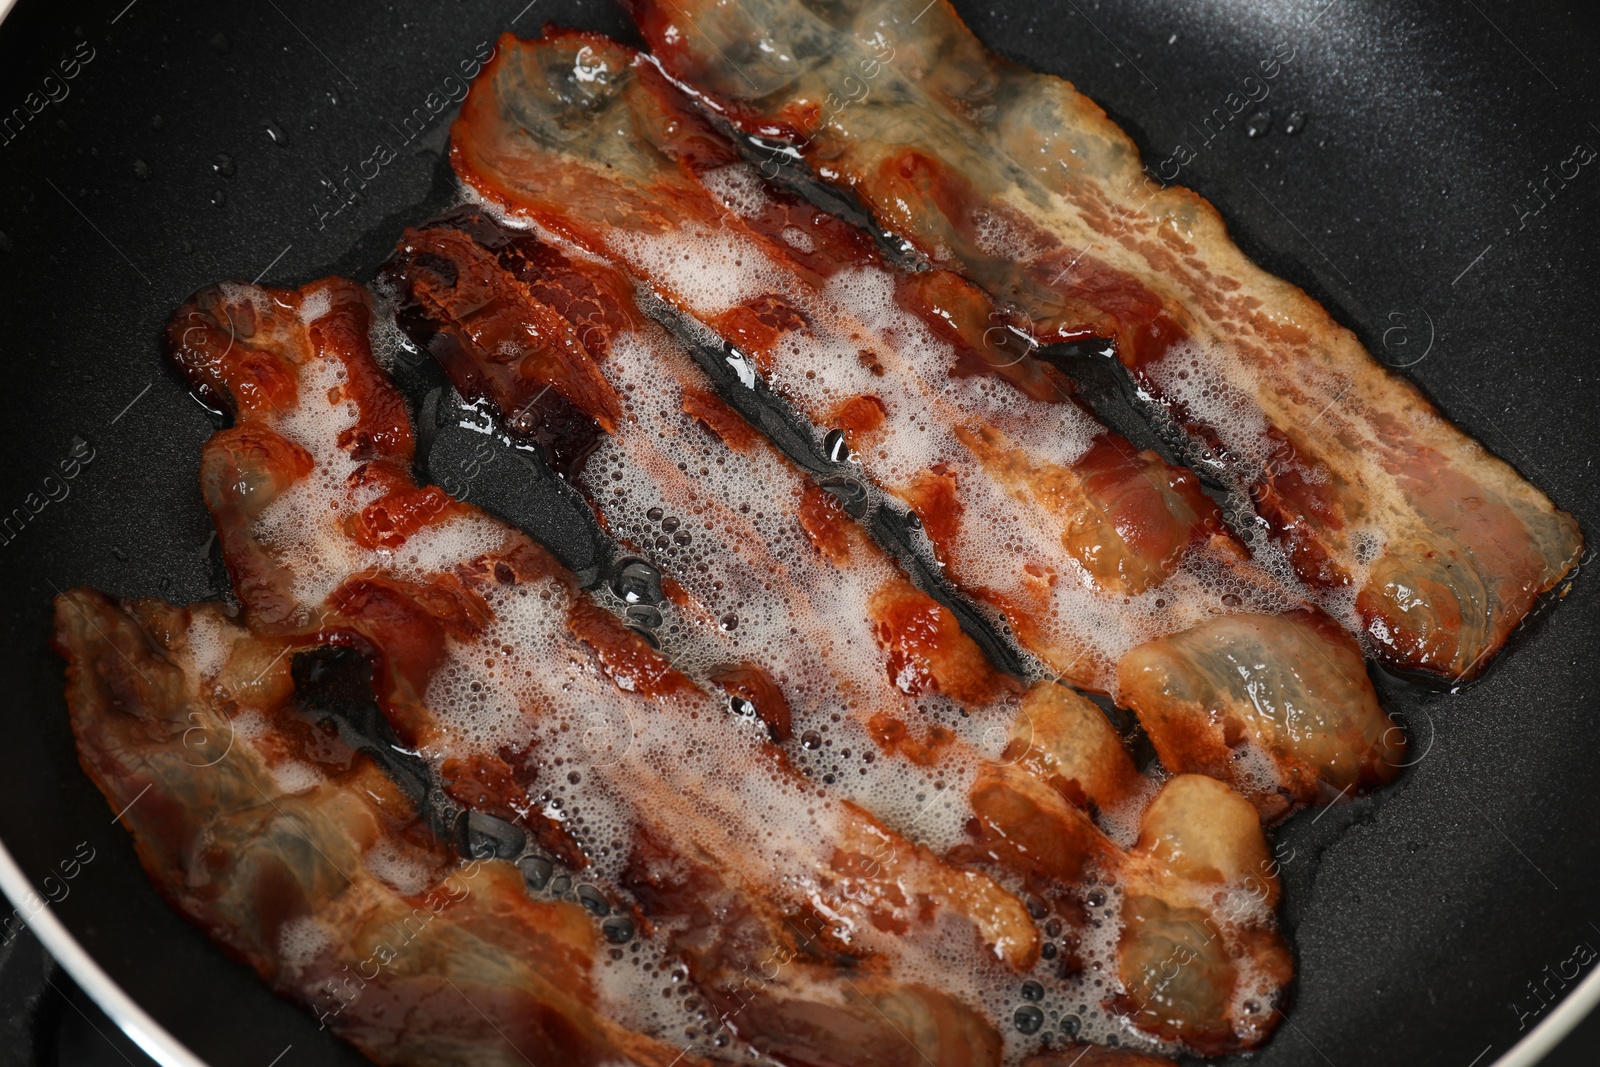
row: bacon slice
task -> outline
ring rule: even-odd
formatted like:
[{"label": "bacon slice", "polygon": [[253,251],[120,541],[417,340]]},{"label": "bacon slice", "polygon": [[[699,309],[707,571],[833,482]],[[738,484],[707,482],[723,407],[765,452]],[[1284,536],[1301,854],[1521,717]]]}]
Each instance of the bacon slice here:
[{"label": "bacon slice", "polygon": [[[1270,816],[1393,778],[1402,737],[1378,705],[1354,643],[1331,626],[1306,625],[1308,608],[1280,583],[1251,564],[1192,479],[1106,430],[1061,392],[1059,376],[1034,359],[984,343],[985,332],[1003,321],[978,292],[949,273],[914,278],[885,269],[860,233],[792,199],[770,194],[648,61],[603,38],[573,32],[530,44],[507,37],[470,94],[452,134],[454,166],[482,198],[624,266],[753,361],[770,384],[818,425],[842,427],[863,470],[914,508],[949,578],[1002,616],[1021,643],[1067,681],[1115,694],[1139,713],[1169,768],[1220,774]],[[1212,671],[1208,706],[1196,708],[1186,692],[1141,675],[1141,685],[1119,685],[1118,671],[1137,646],[1142,657],[1174,660],[1168,679],[1227,663],[1228,672]],[[1304,662],[1308,637],[1333,651]],[[1231,752],[1229,759],[1194,758],[1201,748]],[[1245,625],[1213,626],[1217,617],[1237,617]],[[1265,781],[1256,771],[1262,764],[1280,768]]]},{"label": "bacon slice", "polygon": [[[1179,1039],[1203,1054],[1217,1054],[1256,1045],[1275,1027],[1276,999],[1290,976],[1291,961],[1273,935],[1248,917],[1271,912],[1277,901],[1276,867],[1257,831],[1251,806],[1221,783],[1198,774],[1171,779],[1146,814],[1131,866],[1147,864],[1145,877],[1131,879],[1125,892],[1121,963],[1124,991],[1119,1002],[1139,1029],[1169,1039]],[[1218,912],[1225,916],[1226,929],[1216,926]],[[1207,885],[1220,891],[1205,896]]]},{"label": "bacon slice", "polygon": [[[812,485],[717,397],[677,341],[637,311],[625,278],[596,264],[574,262],[549,245],[469,212],[408,233],[386,270],[400,288],[407,318],[427,321],[426,339],[458,386],[474,397],[521,322],[536,321],[601,291],[613,322],[586,330],[599,372],[626,401],[624,417],[578,476],[605,525],[657,564],[679,596],[667,608],[667,650],[691,673],[745,698],[800,765],[821,763],[824,747],[858,754],[828,782],[906,832],[939,839],[938,823],[960,826],[971,813],[913,799],[957,783],[1015,737],[1019,752],[1098,752],[1098,764],[1075,758],[1049,765],[1050,776],[1082,806],[1118,811],[1140,802],[1141,782],[1102,714],[1068,691],[1028,702],[1044,708],[1072,700],[1093,714],[1049,714],[1015,706],[1016,683],[996,673],[947,609],[913,586],[830,495]],[[885,765],[871,761],[874,748],[913,777],[882,782]],[[540,389],[539,355],[529,352],[528,367],[509,370]],[[510,426],[516,399],[489,396]],[[454,319],[453,308],[493,308],[497,323],[482,313]],[[1090,842],[1076,860],[1079,867],[1110,846]],[[1076,840],[1099,837],[1080,816]]]},{"label": "bacon slice", "polygon": [[[541,352],[503,365],[507,342],[554,314],[578,318],[590,307],[605,306],[606,316],[582,331],[598,376],[624,401],[624,415],[577,476],[607,527],[633,540],[681,593],[663,646],[693,674],[721,677],[727,657],[772,682],[793,759],[815,769],[824,745],[862,753],[869,763],[841,767],[834,788],[925,841],[964,824],[972,839],[951,854],[1022,879],[1026,891],[1052,902],[1075,928],[1092,893],[1085,879],[1146,886],[1202,911],[1225,986],[1222,1002],[1192,1006],[1178,1023],[1139,1016],[1137,1023],[1166,1039],[1213,1050],[1253,1046],[1266,1036],[1271,1017],[1245,1018],[1228,1000],[1236,958],[1249,957],[1262,986],[1252,997],[1259,1014],[1280,995],[1290,971],[1286,947],[1271,932],[1271,904],[1246,917],[1213,904],[1220,883],[1236,894],[1272,872],[1250,870],[1266,850],[1253,808],[1223,785],[1212,784],[1233,802],[1187,808],[1185,828],[1157,815],[1147,832],[1215,842],[1224,834],[1234,869],[1183,870],[1123,855],[1078,809],[1129,821],[1144,800],[1144,784],[1101,711],[1063,686],[1040,682],[1013,708],[1005,685],[945,608],[909,584],[832,496],[814,487],[719,399],[676,340],[637,311],[624,277],[598,263],[575,260],[526,233],[506,230],[473,211],[407,232],[384,272],[400,296],[402,312],[465,393],[491,400],[509,424],[518,402],[486,385],[497,372],[531,390],[560,387]],[[1168,935],[1137,916],[1123,928],[1124,958],[1158,958],[1170,948]],[[966,803],[947,813],[928,801],[896,812],[899,796],[930,795],[969,776]],[[1088,963],[1074,947],[1053,974],[1068,978]]]},{"label": "bacon slice", "polygon": [[320,732],[298,711],[287,643],[253,635],[213,603],[184,609],[151,600],[120,602],[89,589],[75,589],[56,600],[55,644],[67,661],[67,696],[81,762],[135,837],[138,854],[152,881],[178,911],[376,1062],[397,1067],[527,1063],[672,1065],[707,1061],[619,1024],[595,973],[603,943],[593,917],[576,903],[532,900],[509,862],[475,862],[462,868],[418,821],[413,804],[373,763]]},{"label": "bacon slice", "polygon": [[[499,797],[546,835],[563,839],[585,878],[629,891],[663,932],[657,948],[688,958],[693,980],[737,1036],[807,1032],[819,1055],[861,1063],[845,1035],[875,1049],[899,1045],[904,1062],[995,1063],[1000,1040],[976,1006],[975,983],[1005,981],[1037,960],[1039,935],[1022,904],[981,872],[957,869],[886,828],[863,809],[809,785],[762,734],[729,728],[726,710],[575,588],[572,578],[521,534],[409,480],[410,438],[398,397],[372,360],[367,338],[369,307],[359,288],[334,280],[291,292],[235,287],[205,290],[175,316],[174,359],[198,381],[224,383],[238,420],[207,447],[201,475],[251,628],[287,638],[362,644],[375,654],[379,705],[411,742],[441,770],[451,759],[487,765],[520,786],[537,778],[539,787]],[[747,976],[775,953],[793,961],[749,1004],[739,999]],[[906,1048],[886,1018],[927,1019],[927,1048]],[[966,957],[969,965],[948,974],[919,960]],[[281,384],[269,394],[253,387],[264,375]]]},{"label": "bacon slice", "polygon": [[[910,756],[913,763],[943,769],[985,729],[1001,737],[1012,726],[1017,683],[997,673],[947,609],[911,585],[885,553],[846,515],[835,497],[815,487],[718,398],[678,341],[638,311],[625,276],[598,264],[574,262],[548,243],[500,226],[475,212],[461,212],[428,227],[408,231],[386,272],[400,290],[404,320],[427,323],[415,338],[429,346],[464,395],[493,402],[505,426],[525,440],[537,434],[515,428],[521,399],[484,385],[500,367],[528,393],[561,388],[561,377],[541,371],[541,354],[530,349],[522,361],[505,362],[506,338],[525,336],[525,324],[572,314],[576,333],[584,307],[605,306],[609,321],[583,328],[596,357],[586,370],[624,400],[625,413],[577,476],[606,527],[660,568],[679,595],[666,611],[686,617],[668,620],[669,648],[692,675],[733,684],[798,760],[808,760],[800,736],[808,727],[830,736],[826,745]],[[1124,774],[1101,802],[1121,807],[1139,787],[1130,763],[1118,748]],[[752,670],[783,683],[770,686],[748,676]],[[847,712],[843,738],[836,713]]]},{"label": "bacon slice", "polygon": [[1541,595],[1572,573],[1583,548],[1578,525],[1510,467],[1445,420],[1412,383],[1382,367],[1308,295],[1253,265],[1233,244],[1216,209],[1187,189],[1163,186],[1146,172],[1130,139],[1067,82],[1011,64],[984,49],[944,0],[925,10],[879,0],[820,6],[789,0],[629,0],[660,64],[727,122],[802,161],[812,178],[850,192],[880,224],[939,266],[957,270],[1026,314],[1029,332],[1043,343],[1089,335],[1109,339],[1139,386],[1256,509],[1304,582],[1337,611],[1354,599],[1351,622],[1371,651],[1390,665],[1462,680],[1480,672]]}]

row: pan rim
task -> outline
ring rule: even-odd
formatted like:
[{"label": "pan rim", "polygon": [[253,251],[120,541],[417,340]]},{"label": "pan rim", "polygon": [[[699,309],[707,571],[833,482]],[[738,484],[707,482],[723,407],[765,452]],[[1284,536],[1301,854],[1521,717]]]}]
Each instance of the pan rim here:
[{"label": "pan rim", "polygon": [[53,958],[135,1044],[162,1067],[208,1067],[205,1063],[155,1020],[110,977],[67,929],[47,902],[40,899],[23,871],[4,844],[0,840],[0,889],[19,914],[29,909],[25,901],[30,897],[39,902],[38,910],[23,921]]},{"label": "pan rim", "polygon": [[[47,901],[41,901],[38,911],[26,923],[53,958],[70,974],[78,985],[135,1044],[162,1067],[209,1067],[129,996],[116,981],[106,973],[53,912]],[[1593,971],[1524,1037],[1487,1067],[1533,1067],[1577,1026],[1600,1001],[1600,968]],[[38,897],[20,866],[0,839],[0,892],[20,912],[27,897]]]},{"label": "pan rim", "polygon": [[1559,1003],[1557,1007],[1490,1067],[1531,1067],[1542,1059],[1585,1018],[1600,1000],[1600,971],[1591,971],[1579,986]]}]

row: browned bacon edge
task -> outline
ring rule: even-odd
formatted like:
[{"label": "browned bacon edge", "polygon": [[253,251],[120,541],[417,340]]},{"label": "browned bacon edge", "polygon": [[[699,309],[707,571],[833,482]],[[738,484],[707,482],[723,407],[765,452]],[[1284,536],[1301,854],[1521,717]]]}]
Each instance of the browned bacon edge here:
[{"label": "browned bacon edge", "polygon": [[[1237,481],[1309,587],[1332,592],[1354,585],[1363,640],[1388,665],[1462,681],[1480,673],[1543,594],[1561,585],[1580,559],[1583,538],[1574,521],[1504,463],[1443,419],[1415,384],[1380,366],[1310,296],[1251,265],[1232,243],[1217,210],[1187,189],[1162,186],[1139,169],[1137,148],[1101,111],[1064,81],[1026,70],[987,51],[944,0],[913,16],[886,0],[869,0],[822,9],[796,0],[758,0],[732,8],[709,0],[630,0],[629,6],[661,66],[722,120],[799,158],[810,180],[854,198],[883,226],[940,266],[958,270],[1022,312],[1039,341],[1096,336],[1108,339],[1141,388]],[[1233,345],[1260,385],[1248,402],[1266,421],[1270,445],[1242,450],[1192,403],[1162,360],[1191,338]],[[1376,523],[1386,538],[1375,559],[1366,559],[1357,532]],[[1005,253],[982,235],[1007,232]]]}]

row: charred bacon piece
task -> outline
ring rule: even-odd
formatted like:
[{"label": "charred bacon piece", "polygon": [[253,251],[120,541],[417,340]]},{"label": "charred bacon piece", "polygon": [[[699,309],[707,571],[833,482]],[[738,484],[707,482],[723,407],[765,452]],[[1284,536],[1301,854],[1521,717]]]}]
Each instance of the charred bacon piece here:
[{"label": "charred bacon piece", "polygon": [[[905,1062],[994,1063],[1000,1040],[968,995],[979,974],[1001,981],[1037,959],[1038,934],[1022,904],[981,873],[956,868],[885,828],[866,811],[811,787],[762,733],[727,729],[725,709],[576,588],[573,579],[522,534],[409,479],[411,436],[398,395],[372,360],[367,335],[370,309],[361,289],[334,279],[291,292],[237,286],[205,290],[175,316],[173,358],[194,380],[227,388],[238,420],[206,449],[201,476],[251,629],[283,639],[358,644],[374,654],[379,704],[401,735],[432,761],[439,775],[470,786],[458,799],[520,818],[590,880],[632,893],[646,922],[666,930],[659,948],[682,958],[716,1014],[705,1021],[782,1050],[801,1033],[828,1062],[859,1063],[860,1048],[901,1048]],[[747,978],[776,954],[790,962],[746,1004]],[[887,1019],[927,1019],[926,1047],[908,1047]],[[942,953],[970,957],[970,967],[944,974],[924,961]]]},{"label": "charred bacon piece", "polygon": [[[1001,614],[1021,643],[1069,682],[1114,693],[1141,715],[1169,768],[1219,774],[1271,816],[1391,779],[1404,741],[1378,705],[1355,644],[1249,560],[1186,473],[1134,449],[1057,390],[1057,377],[1028,356],[987,344],[982,295],[950,274],[919,280],[884,268],[862,235],[814,209],[770,191],[647,60],[594,34],[559,33],[540,43],[505,38],[473,89],[452,134],[454,166],[481,197],[623,266],[750,360],[774,388],[820,427],[841,427],[864,470],[915,510],[947,574],[968,594]],[[1177,681],[1193,671],[1196,648],[1229,671],[1211,675],[1204,708]],[[1142,661],[1172,659],[1167,675],[1141,674],[1137,686],[1119,687],[1119,666],[1137,647]],[[1317,655],[1305,663],[1309,636]]]},{"label": "charred bacon piece", "polygon": [[[824,744],[863,748],[937,772],[942,786],[972,775],[961,816],[971,837],[951,854],[1023,880],[1028,893],[1064,903],[1069,916],[1084,908],[1086,875],[1145,889],[1137,902],[1182,897],[1183,914],[1210,943],[1207,961],[1180,993],[1162,990],[1175,1017],[1117,1006],[1162,1039],[1212,1051],[1252,1046],[1266,1036],[1271,1016],[1244,1018],[1230,996],[1236,983],[1259,982],[1246,997],[1260,1014],[1278,999],[1291,973],[1286,948],[1271,932],[1270,902],[1244,915],[1212,903],[1220,887],[1237,898],[1271,880],[1272,871],[1251,869],[1266,850],[1254,808],[1219,783],[1201,780],[1228,801],[1175,808],[1169,797],[1195,788],[1180,778],[1158,799],[1146,834],[1167,841],[1168,856],[1187,855],[1178,841],[1211,842],[1231,863],[1163,867],[1139,851],[1128,861],[1078,809],[1129,818],[1144,786],[1100,709],[1060,685],[1039,683],[1013,708],[1005,685],[943,607],[910,585],[832,496],[816,488],[716,397],[679,343],[636,309],[625,277],[591,260],[576,260],[528,233],[508,230],[468,208],[406,234],[384,271],[401,300],[401,319],[421,328],[459,389],[494,404],[510,425],[518,400],[484,386],[496,374],[526,393],[561,387],[545,354],[528,350],[523,361],[505,359],[551,313],[574,316],[599,376],[624,400],[622,415],[578,477],[607,527],[639,545],[681,593],[675,606],[692,632],[668,639],[668,651],[712,666],[689,672],[719,676],[723,656],[747,657],[739,668],[771,680],[793,756],[802,761]],[[1140,966],[1170,951],[1170,933],[1133,909],[1119,945],[1131,989],[1148,994]],[[902,788],[881,759],[835,786],[884,818]],[[927,803],[887,821],[924,839],[950,818]],[[1010,737],[972,736],[999,718]],[[758,714],[780,733],[759,693],[750,693]],[[603,323],[576,317],[600,305],[608,309]],[[1235,958],[1250,960],[1254,978],[1237,976]],[[969,751],[1003,744],[997,760]],[[1193,995],[1198,982],[1212,997]]]},{"label": "charred bacon piece", "polygon": [[1026,70],[987,51],[944,0],[925,10],[879,0],[820,5],[791,0],[629,0],[660,65],[724,121],[803,165],[811,179],[848,191],[884,227],[939,266],[960,272],[1024,314],[1029,332],[1043,343],[1089,335],[1108,339],[1139,386],[1256,509],[1304,582],[1332,605],[1354,598],[1355,624],[1368,648],[1390,665],[1459,680],[1479,673],[1540,596],[1572,573],[1583,547],[1576,523],[1506,464],[1445,420],[1415,385],[1375,363],[1356,338],[1304,292],[1251,264],[1232,242],[1216,209],[1187,189],[1163,186],[1142,169],[1137,148],[1099,107],[1058,78]]},{"label": "charred bacon piece", "polygon": [[532,900],[509,862],[475,862],[463,867],[418,820],[413,803],[369,760],[320,731],[300,712],[285,641],[256,636],[211,603],[185,609],[152,600],[118,601],[86,588],[56,598],[55,645],[67,662],[67,698],[81,763],[131,832],[147,874],[176,910],[377,1063],[405,1067],[550,1063],[654,1067],[707,1062],[620,1024],[594,973],[604,943],[591,915],[578,903]]}]

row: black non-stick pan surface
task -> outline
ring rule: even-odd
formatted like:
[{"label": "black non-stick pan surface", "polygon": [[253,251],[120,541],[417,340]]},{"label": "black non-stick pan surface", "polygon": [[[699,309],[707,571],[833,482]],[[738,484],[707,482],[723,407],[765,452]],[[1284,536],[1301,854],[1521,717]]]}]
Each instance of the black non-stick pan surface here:
[{"label": "black non-stick pan surface", "polygon": [[[404,226],[450,203],[455,191],[443,155],[456,67],[506,29],[531,36],[545,20],[636,37],[609,0],[449,0],[412,4],[22,2],[0,27],[0,326],[2,459],[0,463],[0,836],[38,887],[54,872],[57,913],[107,971],[193,1051],[213,1064],[331,1065],[362,1062],[165,907],[138,867],[130,842],[75,759],[62,698],[62,667],[46,645],[51,596],[75,584],[187,602],[218,596],[223,580],[196,482],[200,446],[214,427],[162,363],[157,337],[171,309],[202,284],[225,278],[289,286],[337,271],[368,281]],[[1599,531],[1596,248],[1600,248],[1599,34],[1589,5],[1501,0],[970,0],[956,5],[982,39],[1015,60],[1072,78],[1136,139],[1153,166],[1188,147],[1179,178],[1215,202],[1250,255],[1320,298],[1373,352],[1419,381],[1443,410],[1576,515],[1591,538]],[[1379,678],[1388,706],[1410,724],[1415,766],[1380,797],[1299,816],[1276,835],[1299,974],[1293,1009],[1257,1062],[1275,1067],[1487,1066],[1548,1012],[1565,976],[1600,947],[1597,649],[1600,591],[1581,573],[1566,596],[1528,625],[1480,683],[1449,693]],[[1204,122],[1280,44],[1293,52],[1265,98],[1220,129]],[[498,486],[512,511],[580,557],[582,536],[535,489]],[[346,207],[332,188],[362,170],[380,141],[398,150]],[[58,868],[86,844],[95,856],[64,883]],[[58,464],[88,447],[93,459],[65,480]]]}]

